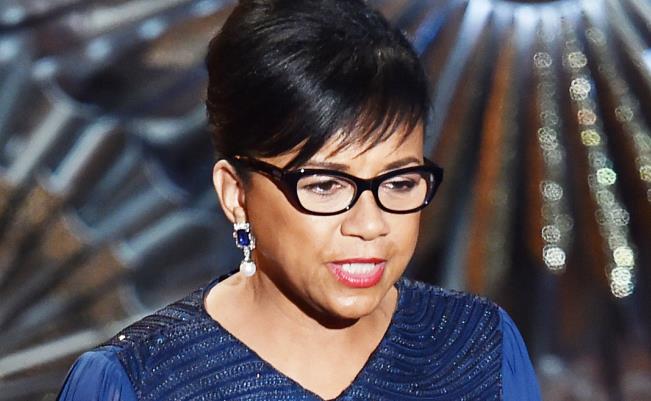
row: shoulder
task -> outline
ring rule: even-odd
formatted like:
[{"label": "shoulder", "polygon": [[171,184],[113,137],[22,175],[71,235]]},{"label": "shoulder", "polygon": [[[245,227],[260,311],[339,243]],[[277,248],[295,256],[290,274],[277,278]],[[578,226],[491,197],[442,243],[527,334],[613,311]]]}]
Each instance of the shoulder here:
[{"label": "shoulder", "polygon": [[501,308],[499,310],[501,320],[502,344],[503,351],[502,358],[502,376],[505,401],[539,401],[541,400],[539,387],[533,366],[531,362],[527,348],[521,335],[516,325],[506,311]]},{"label": "shoulder", "polygon": [[402,292],[399,307],[402,318],[415,323],[420,322],[438,327],[454,327],[456,331],[464,332],[470,335],[479,335],[483,338],[491,336],[498,340],[500,347],[505,346],[508,352],[519,350],[523,347],[524,343],[516,325],[506,311],[490,299],[461,291],[446,289],[430,284],[403,278],[399,285]]},{"label": "shoulder", "polygon": [[400,294],[397,313],[395,318],[398,326],[409,332],[419,332],[428,337],[432,350],[444,350],[451,353],[457,352],[462,348],[466,351],[478,352],[480,348],[484,350],[481,354],[486,357],[488,353],[497,355],[501,353],[502,339],[502,319],[499,306],[486,298],[460,291],[445,289],[429,284],[404,278],[399,281]]},{"label": "shoulder", "polygon": [[102,345],[81,355],[75,362],[70,371],[60,394],[59,401],[97,400],[97,401],[118,399],[128,401],[142,398],[142,394],[159,394],[152,390],[166,380],[166,375],[178,373],[179,366],[205,358],[205,339],[209,338],[214,342],[229,342],[225,334],[205,312],[203,305],[204,290],[218,280],[214,280],[203,287],[197,289],[185,297],[164,307],[126,327]]},{"label": "shoulder", "polygon": [[[469,389],[482,387],[496,389],[501,388],[501,399],[508,401],[540,401],[540,391],[527,349],[517,326],[505,310],[489,299],[459,291],[445,289],[421,282],[404,279],[399,283],[403,293],[400,299],[400,319],[413,343],[413,333],[421,333],[422,342],[418,347],[431,350],[430,358],[435,359],[445,366],[447,378],[459,375],[457,381],[449,386],[465,386]],[[474,377],[471,381],[472,376],[467,372],[474,372]],[[458,367],[463,367],[462,371],[457,372]]]},{"label": "shoulder", "polygon": [[390,365],[404,367],[397,380],[408,378],[423,394],[436,399],[474,399],[497,400],[501,398],[501,365],[502,343],[499,309],[497,305],[485,298],[458,291],[448,290],[432,285],[403,278],[398,282],[399,298],[398,305],[384,345],[386,349],[385,354],[391,361]]},{"label": "shoulder", "polygon": [[427,344],[427,348],[436,353],[446,353],[437,356],[454,363],[459,362],[458,358],[483,358],[489,356],[494,357],[501,353],[502,338],[500,308],[493,302],[485,298],[460,291],[444,289],[433,285],[402,278],[399,283],[400,296],[395,321],[398,331],[410,336],[417,332]]},{"label": "shoulder", "polygon": [[133,387],[136,394],[148,393],[178,367],[200,357],[202,343],[209,337],[213,340],[217,338],[220,330],[206,314],[203,309],[203,288],[199,288],[186,297],[171,304],[147,316],[125,328],[96,350],[101,350],[109,347],[115,354],[115,359],[120,363]]},{"label": "shoulder", "polygon": [[197,289],[186,297],[168,305],[130,325],[123,329],[103,345],[117,346],[123,349],[127,349],[137,347],[143,344],[155,343],[159,344],[162,341],[168,341],[172,339],[177,332],[182,332],[189,329],[202,321],[202,297],[203,289]]},{"label": "shoulder", "polygon": [[136,397],[128,377],[117,357],[116,347],[103,347],[82,354],[74,363],[67,376],[58,397],[58,401],[79,401],[94,400],[99,401],[110,400],[135,401]]},{"label": "shoulder", "polygon": [[401,292],[399,307],[402,313],[415,319],[423,319],[428,321],[450,325],[462,325],[487,324],[498,329],[501,321],[500,307],[492,301],[484,297],[455,290],[446,289],[422,282],[404,278],[399,281],[399,288]]}]

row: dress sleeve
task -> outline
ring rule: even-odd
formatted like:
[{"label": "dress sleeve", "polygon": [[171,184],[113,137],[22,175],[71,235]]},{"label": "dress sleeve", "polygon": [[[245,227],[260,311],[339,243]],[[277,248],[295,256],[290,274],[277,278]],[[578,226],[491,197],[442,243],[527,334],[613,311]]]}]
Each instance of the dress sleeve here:
[{"label": "dress sleeve", "polygon": [[540,401],[541,399],[539,386],[524,342],[514,322],[504,310],[500,308],[499,312],[501,321],[503,349],[502,364],[502,372],[504,401]]},{"label": "dress sleeve", "polygon": [[135,393],[126,373],[112,348],[108,347],[98,350],[90,351],[83,354],[76,360],[69,372],[56,401],[137,401]]}]

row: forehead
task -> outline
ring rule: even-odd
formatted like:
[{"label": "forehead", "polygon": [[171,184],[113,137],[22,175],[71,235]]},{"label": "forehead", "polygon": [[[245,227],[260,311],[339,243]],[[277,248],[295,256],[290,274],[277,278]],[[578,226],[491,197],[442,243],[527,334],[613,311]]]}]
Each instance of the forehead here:
[{"label": "forehead", "polygon": [[365,142],[354,142],[346,141],[347,138],[335,137],[326,143],[310,160],[347,160],[351,162],[357,159],[382,158],[404,155],[405,154],[417,154],[422,155],[423,145],[423,134],[422,127],[418,126],[413,130],[409,132],[400,131],[392,134],[385,139],[377,143],[369,141]]},{"label": "forehead", "polygon": [[[408,131],[407,126],[399,126],[383,140],[375,143],[373,137],[361,141],[357,140],[354,134],[347,134],[340,132],[334,135],[313,155],[302,165],[308,165],[312,162],[335,162],[341,164],[352,165],[360,162],[367,163],[382,159],[393,159],[411,156],[422,159],[424,134],[422,124],[418,123],[413,129]],[[279,166],[286,166],[300,152],[303,143],[284,154],[266,159]]]}]

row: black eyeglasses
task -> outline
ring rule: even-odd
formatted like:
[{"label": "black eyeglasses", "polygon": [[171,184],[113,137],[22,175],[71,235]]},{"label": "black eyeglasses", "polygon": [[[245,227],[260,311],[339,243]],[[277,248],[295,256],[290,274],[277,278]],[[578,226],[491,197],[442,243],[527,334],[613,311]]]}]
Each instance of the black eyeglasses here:
[{"label": "black eyeglasses", "polygon": [[363,179],[337,170],[302,168],[295,170],[287,170],[256,159],[237,156],[232,162],[261,173],[270,178],[283,193],[291,204],[300,211],[308,214],[325,216],[339,214],[351,209],[365,190],[371,190],[380,209],[390,213],[405,214],[420,210],[429,204],[443,178],[443,169],[428,159],[424,159],[424,165],[407,167],[394,170],[369,179]]}]

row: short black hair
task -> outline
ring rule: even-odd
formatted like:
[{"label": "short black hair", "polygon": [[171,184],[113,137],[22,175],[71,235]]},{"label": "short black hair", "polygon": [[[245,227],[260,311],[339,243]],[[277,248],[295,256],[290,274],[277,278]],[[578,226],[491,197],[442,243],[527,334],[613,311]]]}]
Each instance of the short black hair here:
[{"label": "short black hair", "polygon": [[367,145],[367,149],[385,140],[401,126],[406,138],[420,122],[424,130],[429,116],[430,100],[428,82],[420,60],[410,43],[398,29],[391,26],[384,17],[361,0],[242,0],[234,9],[220,31],[210,42],[206,59],[209,76],[206,103],[217,157],[230,159],[237,155],[252,157],[269,157],[283,154],[300,145],[300,151],[285,167],[295,167],[307,161],[331,138],[337,135],[339,150],[351,144]]}]

